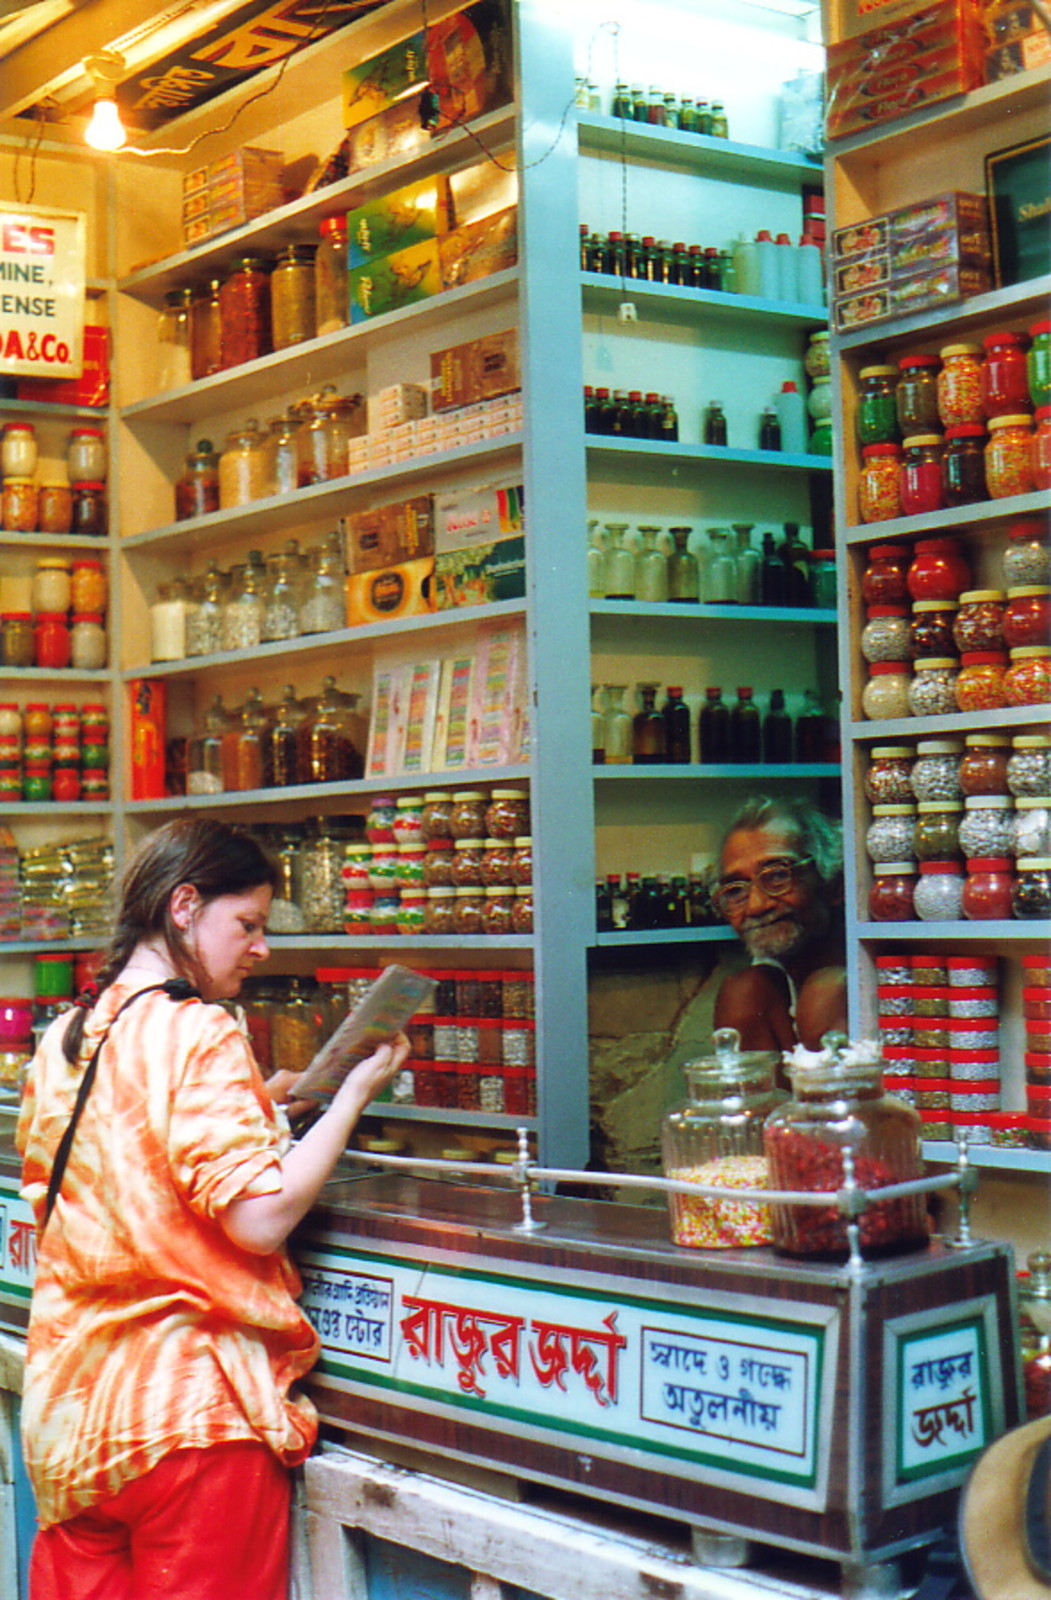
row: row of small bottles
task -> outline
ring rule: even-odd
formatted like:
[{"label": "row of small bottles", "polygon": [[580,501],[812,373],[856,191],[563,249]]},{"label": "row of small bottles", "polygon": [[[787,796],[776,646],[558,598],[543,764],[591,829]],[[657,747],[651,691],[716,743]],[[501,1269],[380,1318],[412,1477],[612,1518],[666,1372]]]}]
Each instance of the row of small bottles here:
[{"label": "row of small bottles", "polygon": [[[218,693],[203,714],[189,743],[186,772],[181,779],[190,795],[216,794],[308,783],[347,782],[362,776],[367,736],[367,718],[357,710],[358,695],[338,690],[334,678],[326,677],[316,701],[300,702],[292,685],[286,686],[279,705],[267,708],[258,689],[250,689],[240,709],[227,708]],[[177,774],[168,774],[173,792],[179,792]]]},{"label": "row of small bottles", "polygon": [[836,568],[833,550],[812,550],[803,540],[799,524],[787,522],[779,541],[772,530],[764,531],[760,549],[752,542],[753,524],[740,523],[728,528],[712,527],[701,533],[684,524],[664,530],[654,524],[642,524],[633,533],[626,522],[588,522],[588,591],[591,598],[632,599],[653,603],[674,602],[835,608],[836,601]]},{"label": "row of small bottles", "polygon": [[755,296],[770,300],[819,306],[825,302],[821,243],[805,231],[795,246],[784,230],[773,236],[768,229],[760,229],[754,240],[740,238],[729,248],[657,239],[653,235],[615,230],[603,234],[580,225],[580,258],[582,270],[633,280]]},{"label": "row of small bottles", "polygon": [[628,686],[612,684],[594,686],[592,694],[593,763],[603,765],[640,764],[687,764],[695,759],[704,764],[770,764],[836,762],[839,758],[838,721],[825,713],[815,690],[805,690],[800,711],[794,718],[786,708],[784,690],[772,689],[765,710],[757,703],[751,686],[739,686],[736,701],[727,706],[719,686],[708,687],[697,720],[697,755],[693,754],[693,718],[680,686],[668,686],[663,704],[657,706],[658,684],[642,683],[636,689],[640,708],[632,714],[623,703]]},{"label": "row of small bottles", "polygon": [[701,873],[690,872],[689,876],[661,874],[645,875],[630,870],[624,875],[614,872],[596,880],[596,928],[598,932],[636,931],[660,928],[710,926],[719,920],[712,906],[706,879]]}]

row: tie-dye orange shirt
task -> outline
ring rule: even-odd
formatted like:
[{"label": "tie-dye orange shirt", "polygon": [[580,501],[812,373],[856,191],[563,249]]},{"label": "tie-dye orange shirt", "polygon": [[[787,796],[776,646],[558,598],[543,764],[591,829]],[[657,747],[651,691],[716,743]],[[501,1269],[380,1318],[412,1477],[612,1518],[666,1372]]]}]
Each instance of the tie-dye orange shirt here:
[{"label": "tie-dye orange shirt", "polygon": [[[43,1527],[64,1520],[113,1495],[172,1451],[253,1437],[263,1441],[288,1465],[304,1459],[316,1435],[316,1414],[308,1399],[288,1392],[317,1359],[317,1335],[294,1301],[301,1283],[285,1251],[254,1256],[230,1242],[216,1218],[236,1198],[277,1191],[288,1126],[272,1107],[248,1045],[236,1022],[218,1006],[151,993],[138,998],[116,1022],[79,1125],[55,1210],[40,1238],[28,1336],[22,1419],[24,1453]],[[80,1060],[72,1067],[60,1051],[68,1016],[50,1026],[32,1063],[17,1135],[23,1162],[23,1195],[34,1207],[39,1231],[53,1158],[70,1117],[80,1076],[99,1037],[126,998],[145,984],[119,981],[106,990],[89,1018]]]}]

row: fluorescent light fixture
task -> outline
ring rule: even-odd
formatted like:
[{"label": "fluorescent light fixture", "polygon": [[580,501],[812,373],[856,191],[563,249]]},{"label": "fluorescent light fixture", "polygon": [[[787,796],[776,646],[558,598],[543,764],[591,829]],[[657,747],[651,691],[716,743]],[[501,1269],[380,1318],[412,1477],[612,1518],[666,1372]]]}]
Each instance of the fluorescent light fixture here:
[{"label": "fluorescent light fixture", "polygon": [[100,97],[95,102],[93,113],[85,131],[85,137],[88,144],[99,151],[116,151],[123,147],[126,141],[126,134],[116,103],[112,98]]}]

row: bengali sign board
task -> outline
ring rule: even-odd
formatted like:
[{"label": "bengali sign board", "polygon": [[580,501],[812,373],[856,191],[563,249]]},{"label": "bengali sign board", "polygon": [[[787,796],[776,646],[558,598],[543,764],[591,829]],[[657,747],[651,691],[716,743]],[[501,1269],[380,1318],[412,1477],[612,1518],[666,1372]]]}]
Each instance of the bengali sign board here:
[{"label": "bengali sign board", "polygon": [[302,1304],[322,1338],[321,1380],[382,1394],[409,1408],[469,1414],[472,1421],[546,1440],[613,1456],[629,1451],[635,1461],[749,1489],[768,1497],[811,1507],[824,1504],[839,1313],[827,1307],[790,1303],[778,1317],[717,1303],[692,1304],[670,1288],[667,1300],[638,1296],[627,1285],[598,1289],[544,1279],[352,1253],[303,1250],[298,1257],[304,1281]]},{"label": "bengali sign board", "polygon": [[69,379],[81,376],[83,362],[86,224],[84,213],[25,206],[0,208],[0,371],[8,375]]},{"label": "bengali sign board", "polygon": [[17,1180],[9,1180],[0,1174],[0,1297],[27,1302],[31,1296],[36,1256],[36,1242],[35,1227],[31,1207],[19,1197]]}]

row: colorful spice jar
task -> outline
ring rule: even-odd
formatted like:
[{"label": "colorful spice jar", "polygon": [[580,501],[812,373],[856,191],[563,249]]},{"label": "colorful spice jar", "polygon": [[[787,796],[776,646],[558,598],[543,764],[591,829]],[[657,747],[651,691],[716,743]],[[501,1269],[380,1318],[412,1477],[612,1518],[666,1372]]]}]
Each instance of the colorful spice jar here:
[{"label": "colorful spice jar", "polygon": [[977,733],[968,735],[965,740],[965,749],[958,771],[959,786],[964,796],[999,795],[1007,792],[1007,778],[1009,739],[1006,735]]},{"label": "colorful spice jar", "polygon": [[868,662],[895,660],[901,660],[907,653],[909,641],[908,608],[904,605],[875,605],[867,608],[867,621],[861,633],[859,642],[862,654]]},{"label": "colorful spice jar", "polygon": [[95,559],[77,559],[72,562],[71,581],[71,609],[75,612],[104,613],[108,603],[108,584],[106,571],[102,561]]},{"label": "colorful spice jar", "polygon": [[1012,737],[1012,753],[1007,762],[1006,769],[1007,788],[1016,798],[1024,796],[1041,796],[1051,792],[1051,735],[1021,734]]},{"label": "colorful spice jar", "polygon": [[864,446],[862,450],[862,464],[858,486],[858,505],[860,521],[867,524],[899,517],[902,513],[901,490],[902,449],[898,444],[885,443]]},{"label": "colorful spice jar", "polygon": [[60,670],[70,666],[71,650],[70,631],[65,613],[40,613],[33,619],[34,651],[34,664],[39,667]]},{"label": "colorful spice jar", "polygon": [[72,490],[67,482],[48,481],[40,484],[38,492],[37,517],[39,532],[58,534],[69,533],[72,525]]},{"label": "colorful spice jar", "polygon": [[956,703],[960,711],[994,709],[1004,705],[1004,680],[1008,660],[1006,651],[967,651],[962,654],[955,684]]},{"label": "colorful spice jar", "polygon": [[913,796],[909,778],[914,756],[914,749],[908,745],[888,745],[872,747],[864,781],[865,794],[871,804],[910,804]]},{"label": "colorful spice jar", "polygon": [[954,921],[960,918],[962,908],[963,874],[960,863],[955,860],[926,861],[921,864],[914,895],[914,906],[917,917],[924,921]]},{"label": "colorful spice jar", "polygon": [[895,367],[888,365],[873,365],[860,369],[858,381],[858,394],[855,416],[856,437],[860,446],[897,442],[900,436],[895,399],[897,372]]},{"label": "colorful spice jar", "polygon": [[942,365],[937,377],[937,406],[940,423],[946,429],[963,425],[984,424],[981,383],[982,353],[980,345],[965,343],[955,343],[942,348],[940,355]]},{"label": "colorful spice jar", "polygon": [[913,558],[907,573],[907,586],[913,601],[936,600],[957,602],[960,594],[970,585],[970,568],[960,551],[959,540],[949,537],[918,540],[915,544]]},{"label": "colorful spice jar", "polygon": [[913,856],[916,825],[916,807],[910,803],[875,804],[872,809],[872,819],[866,831],[866,849],[871,861],[875,863],[903,860]]},{"label": "colorful spice jar", "polygon": [[881,605],[897,605],[907,603],[909,594],[906,578],[910,557],[910,548],[906,545],[887,543],[868,546],[867,564],[862,577],[861,594],[866,606]]},{"label": "colorful spice jar", "polygon": [[909,631],[908,659],[913,660],[928,657],[941,657],[951,655],[956,647],[953,631],[958,606],[955,601],[914,601]]},{"label": "colorful spice jar", "polygon": [[918,741],[916,757],[910,772],[910,784],[917,802],[954,802],[960,798],[959,768],[961,760],[962,745],[958,739],[933,739]]},{"label": "colorful spice jar", "polygon": [[1025,585],[1009,589],[1003,619],[1003,636],[1008,648],[1051,644],[1051,585]]},{"label": "colorful spice jar", "polygon": [[974,503],[988,498],[985,469],[985,454],[986,430],[983,424],[960,424],[947,427],[945,431],[945,448],[942,461],[943,495],[945,506],[950,507]]},{"label": "colorful spice jar", "polygon": [[1010,413],[1028,412],[1030,405],[1025,336],[1010,332],[998,332],[987,335],[983,341],[985,356],[981,377],[982,406],[986,418],[992,421]]},{"label": "colorful spice jar", "polygon": [[939,428],[938,381],[939,357],[928,354],[903,357],[898,363],[899,371],[895,393],[897,420],[907,444],[910,435],[934,433]]},{"label": "colorful spice jar", "polygon": [[68,611],[71,601],[71,577],[69,560],[62,557],[42,557],[37,560],[31,584],[30,600],[32,612],[58,613]]},{"label": "colorful spice jar", "polygon": [[868,899],[869,916],[873,921],[886,922],[909,921],[914,919],[913,895],[916,881],[916,868],[912,861],[873,864],[873,877]]},{"label": "colorful spice jar", "polygon": [[996,650],[1004,648],[1005,641],[1003,628],[1004,592],[993,589],[965,590],[960,596],[959,607],[953,622],[953,637],[956,648],[962,652]]},{"label": "colorful spice jar", "polygon": [[1004,695],[1006,705],[1041,705],[1051,700],[1051,648],[1039,646],[1029,646],[1010,650],[1010,663],[1004,681]]},{"label": "colorful spice jar", "polygon": [[1010,523],[1007,532],[1007,540],[1001,559],[1004,581],[1008,587],[1032,584],[1051,584],[1051,547],[1048,540],[1047,526],[1040,518],[1026,518]]},{"label": "colorful spice jar", "polygon": [[0,526],[7,532],[32,532],[36,530],[38,518],[37,503],[38,494],[35,482],[30,478],[4,477],[0,494]]},{"label": "colorful spice jar", "polygon": [[928,861],[940,861],[955,855],[958,848],[958,834],[962,807],[959,802],[936,801],[925,801],[918,804],[911,852],[921,864]]},{"label": "colorful spice jar", "polygon": [[944,716],[957,711],[955,689],[958,667],[955,657],[917,659],[914,665],[914,671],[908,688],[908,701],[911,714],[915,716]]},{"label": "colorful spice jar", "polygon": [[1013,822],[1011,798],[1007,796],[980,796],[968,798],[964,803],[964,814],[959,824],[958,834],[959,848],[965,858],[1007,855],[1011,851]]},{"label": "colorful spice jar", "polygon": [[72,490],[71,534],[101,538],[106,536],[108,523],[105,484],[97,479],[74,482]]},{"label": "colorful spice jar", "polygon": [[963,916],[969,920],[1008,920],[1012,915],[1012,898],[1014,878],[1009,857],[976,857],[968,859],[967,874],[964,882],[961,905]]},{"label": "colorful spice jar", "polygon": [[1051,917],[1051,857],[1029,857],[1018,861],[1012,897],[1012,915],[1021,920],[1042,920]]},{"label": "colorful spice jar", "polygon": [[33,620],[30,613],[13,611],[0,614],[0,663],[7,667],[21,667],[34,665],[34,647]]},{"label": "colorful spice jar", "polygon": [[900,493],[901,513],[907,516],[928,514],[943,508],[946,502],[942,473],[944,442],[941,434],[932,432],[909,435],[903,441],[900,475]]},{"label": "colorful spice jar", "polygon": [[984,450],[987,487],[990,498],[1002,498],[1031,492],[1034,488],[1031,450],[1032,432],[1030,416],[1022,413],[1007,413],[991,419],[989,425],[989,438]]}]

